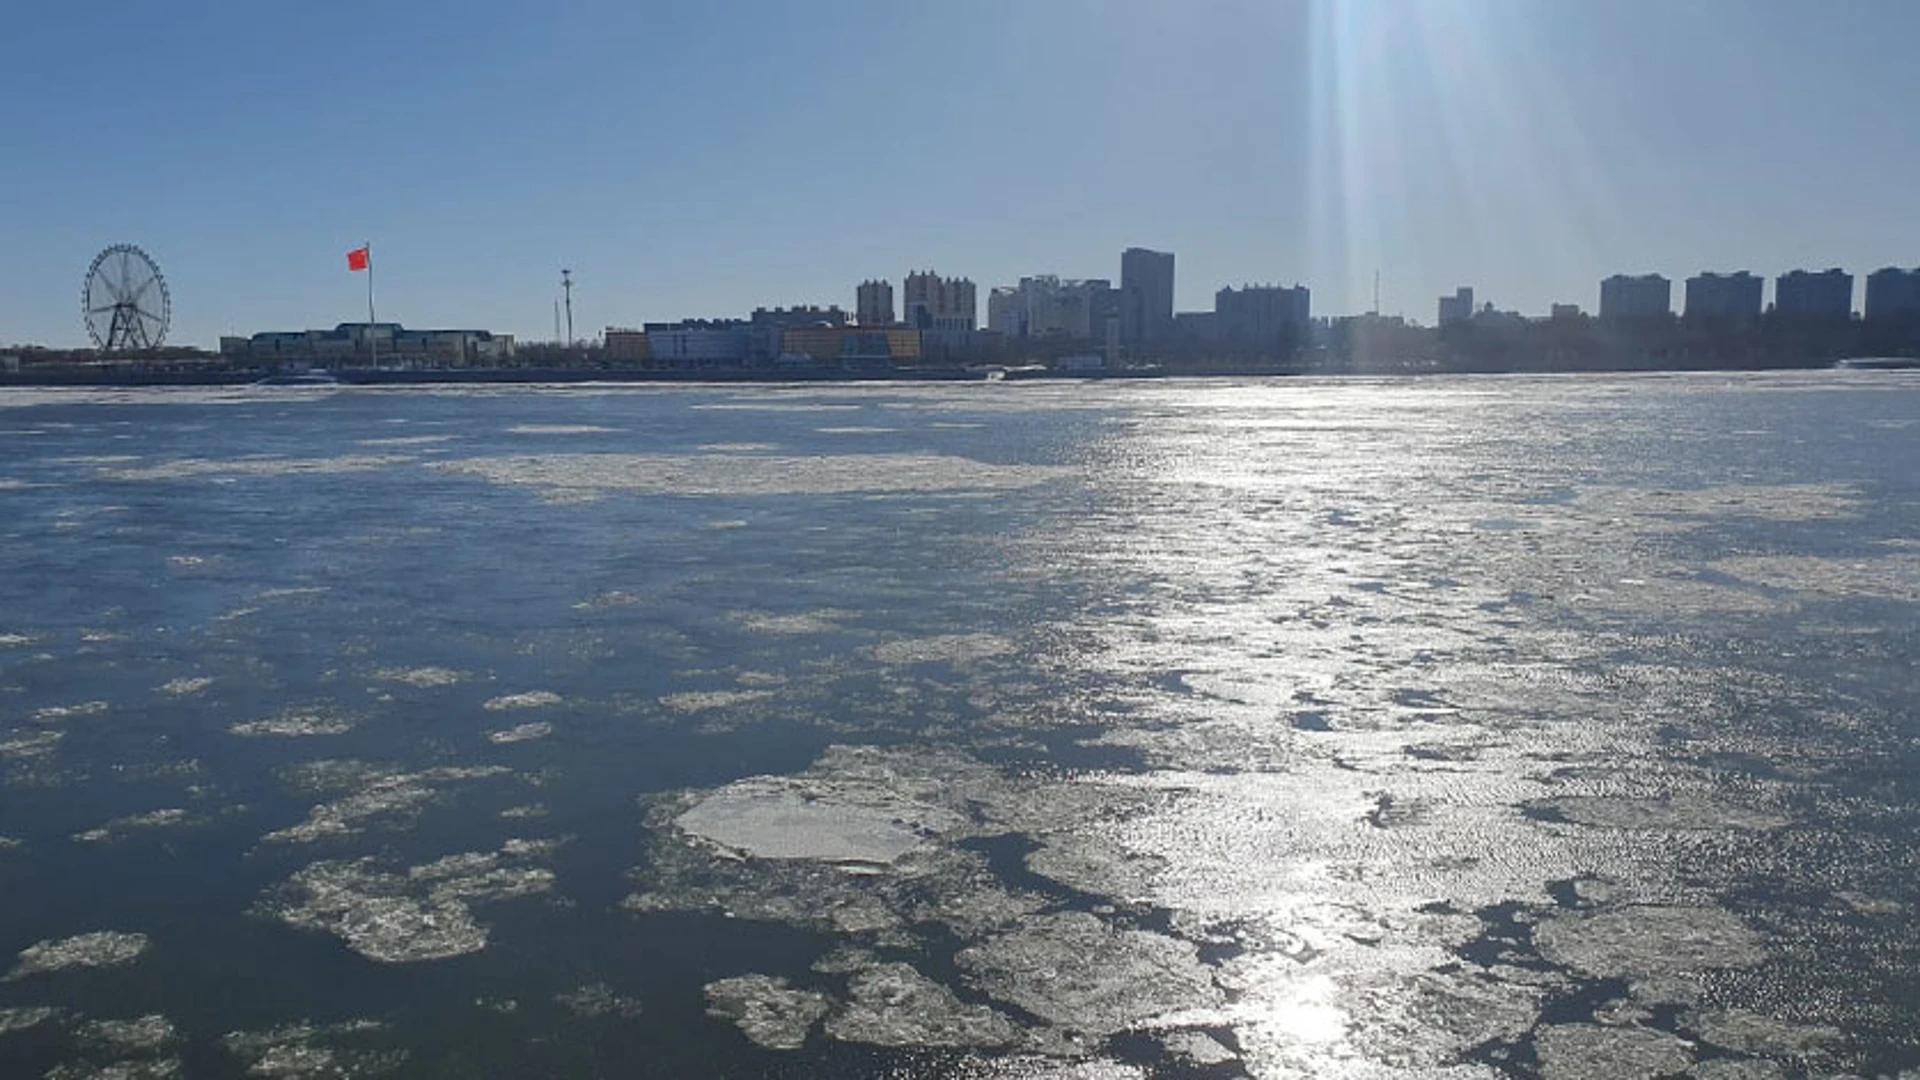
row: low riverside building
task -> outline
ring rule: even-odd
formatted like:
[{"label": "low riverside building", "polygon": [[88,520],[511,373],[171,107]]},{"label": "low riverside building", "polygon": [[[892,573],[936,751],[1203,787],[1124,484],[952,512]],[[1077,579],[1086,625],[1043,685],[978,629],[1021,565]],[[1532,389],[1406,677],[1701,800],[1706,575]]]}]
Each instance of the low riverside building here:
[{"label": "low riverside building", "polygon": [[227,362],[256,366],[320,366],[347,367],[377,362],[384,367],[487,367],[511,360],[515,352],[515,337],[483,330],[408,330],[399,323],[342,323],[330,330],[268,331],[245,337],[221,337],[220,354]]},{"label": "low riverside building", "polygon": [[789,363],[804,362],[803,357],[823,366],[868,367],[913,364],[921,358],[921,333],[911,327],[882,327],[818,325],[788,328],[781,336],[781,360]]},{"label": "low riverside building", "polygon": [[604,347],[610,358],[627,362],[644,362],[651,359],[650,342],[644,329],[607,327],[603,336]]},{"label": "low riverside building", "polygon": [[727,319],[700,320],[696,319],[670,323],[646,323],[644,327],[650,367],[680,370],[745,366],[748,354],[749,323],[741,320]]}]

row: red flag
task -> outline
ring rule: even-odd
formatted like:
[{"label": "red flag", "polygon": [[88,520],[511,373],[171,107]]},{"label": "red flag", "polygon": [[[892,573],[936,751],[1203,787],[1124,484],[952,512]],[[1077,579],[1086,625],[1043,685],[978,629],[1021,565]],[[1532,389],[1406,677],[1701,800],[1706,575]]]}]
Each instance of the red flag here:
[{"label": "red flag", "polygon": [[370,247],[363,247],[349,251],[346,256],[349,271],[355,272],[368,270],[370,263]]}]

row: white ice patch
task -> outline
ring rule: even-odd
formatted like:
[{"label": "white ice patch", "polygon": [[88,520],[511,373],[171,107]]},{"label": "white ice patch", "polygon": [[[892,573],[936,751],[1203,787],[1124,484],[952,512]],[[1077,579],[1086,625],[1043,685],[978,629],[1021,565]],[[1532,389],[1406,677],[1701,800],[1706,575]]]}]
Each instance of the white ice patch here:
[{"label": "white ice patch", "polygon": [[198,694],[210,686],[214,680],[208,677],[180,677],[169,681],[158,688],[159,692],[174,696],[186,696]]},{"label": "white ice patch", "polygon": [[926,454],[857,454],[820,456],[580,454],[481,458],[432,463],[431,468],[501,484],[533,486],[558,501],[592,500],[612,493],[705,496],[813,495],[1021,489],[1076,474],[1059,466],[989,464],[965,458]]},{"label": "white ice patch", "polygon": [[810,791],[789,780],[757,778],[737,782],[712,794],[678,816],[674,823],[684,832],[745,855],[761,858],[876,864],[891,864],[924,843],[930,834],[956,826],[956,816],[940,808],[903,801],[838,801],[831,793]]}]

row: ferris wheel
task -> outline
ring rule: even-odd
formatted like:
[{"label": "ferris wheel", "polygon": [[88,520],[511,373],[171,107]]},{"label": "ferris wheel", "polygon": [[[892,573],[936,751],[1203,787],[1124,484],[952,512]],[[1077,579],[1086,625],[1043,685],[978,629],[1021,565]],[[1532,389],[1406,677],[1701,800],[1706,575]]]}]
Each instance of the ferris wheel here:
[{"label": "ferris wheel", "polygon": [[98,349],[113,352],[159,348],[164,342],[170,319],[170,293],[154,259],[137,246],[118,243],[100,252],[89,267],[83,290],[83,319],[90,338]]}]

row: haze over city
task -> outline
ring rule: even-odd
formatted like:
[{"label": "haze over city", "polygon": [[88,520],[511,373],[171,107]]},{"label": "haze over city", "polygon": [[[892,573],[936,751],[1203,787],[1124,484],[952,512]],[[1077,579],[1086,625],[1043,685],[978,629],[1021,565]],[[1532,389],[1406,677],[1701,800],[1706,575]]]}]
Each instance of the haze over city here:
[{"label": "haze over city", "polygon": [[341,253],[371,239],[380,268],[381,315],[416,325],[483,325],[531,339],[548,335],[559,268],[573,268],[581,327],[744,312],[759,304],[850,303],[852,283],[927,267],[990,287],[1033,274],[1117,278],[1119,249],[1135,244],[1179,253],[1178,309],[1207,308],[1218,286],[1263,281],[1311,286],[1316,315],[1367,310],[1378,270],[1382,309],[1431,321],[1434,298],[1466,283],[1499,307],[1542,313],[1555,301],[1594,307],[1600,278],[1615,273],[1846,267],[1855,273],[1920,263],[1920,232],[1910,214],[1920,146],[1906,134],[1920,79],[1907,54],[1920,32],[1920,9],[1893,1],[1848,4],[1846,19],[1778,3],[1231,3],[725,4],[683,9],[596,3],[532,10],[506,4],[330,5],[324,10],[183,11],[116,1],[84,7],[39,4],[11,16],[0,107],[11,163],[0,178],[9,227],[0,264],[0,343],[84,344],[75,298],[88,258],[107,243],[136,241],[159,257],[174,291],[174,341],[211,345],[220,335],[363,318],[364,283],[345,272]]}]

